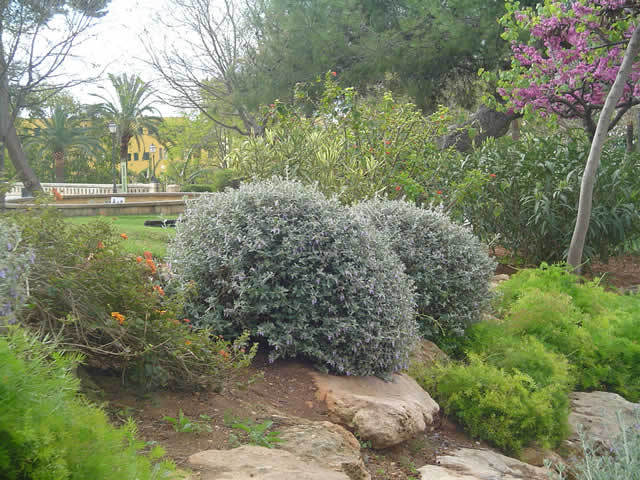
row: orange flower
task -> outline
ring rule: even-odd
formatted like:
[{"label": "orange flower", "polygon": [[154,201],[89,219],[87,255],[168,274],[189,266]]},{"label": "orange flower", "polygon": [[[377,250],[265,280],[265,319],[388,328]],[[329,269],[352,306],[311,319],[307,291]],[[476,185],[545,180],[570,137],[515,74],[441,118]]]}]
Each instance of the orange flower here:
[{"label": "orange flower", "polygon": [[386,140],[383,142],[387,145],[391,144],[391,141],[390,140]]},{"label": "orange flower", "polygon": [[145,251],[144,250],[143,255],[146,260],[152,260],[152,253],[149,251]]},{"label": "orange flower", "polygon": [[187,340],[185,342],[186,345],[190,345],[191,343],[191,341]]},{"label": "orange flower", "polygon": [[190,323],[190,320],[186,318],[182,320],[184,321],[182,322],[186,323]]},{"label": "orange flower", "polygon": [[128,235],[125,233],[121,233],[120,236],[122,239],[126,240],[128,239]]},{"label": "orange flower", "polygon": [[140,263],[142,262],[142,258],[141,256],[137,256],[136,259],[137,262]]},{"label": "orange flower", "polygon": [[219,355],[226,359],[227,358],[229,357],[229,353],[225,350],[220,350],[219,353]]},{"label": "orange flower", "polygon": [[153,289],[161,296],[164,296],[165,294],[165,293],[161,286],[157,285],[154,285]]},{"label": "orange flower", "polygon": [[63,199],[63,195],[55,188],[52,189],[52,194],[53,194],[57,202],[58,201]]},{"label": "orange flower", "polygon": [[331,75],[335,77],[337,76],[337,72],[336,71],[332,71],[331,74]]},{"label": "orange flower", "polygon": [[442,190],[438,190],[436,193],[439,195],[441,195],[443,193]]},{"label": "orange flower", "polygon": [[98,249],[103,249],[105,246],[103,242],[102,241],[98,241],[97,246]]},{"label": "orange flower", "polygon": [[492,178],[495,178],[496,176],[496,174],[492,173],[488,175]]},{"label": "orange flower", "polygon": [[117,320],[120,325],[123,325],[125,319],[124,315],[123,315],[118,312],[111,312],[111,316]]},{"label": "orange flower", "polygon": [[155,274],[157,270],[156,267],[155,263],[152,260],[148,259],[146,261],[147,267],[148,265],[151,270],[151,274]]}]

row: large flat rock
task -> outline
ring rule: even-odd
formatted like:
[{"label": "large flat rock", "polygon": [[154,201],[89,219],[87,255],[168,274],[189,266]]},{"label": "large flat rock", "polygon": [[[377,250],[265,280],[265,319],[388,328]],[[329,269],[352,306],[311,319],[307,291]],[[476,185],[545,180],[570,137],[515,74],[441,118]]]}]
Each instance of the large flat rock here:
[{"label": "large flat rock", "polygon": [[386,448],[403,442],[423,431],[434,421],[434,417],[439,411],[439,405],[412,378],[404,374],[394,374],[391,381],[387,382],[377,377],[346,377],[329,375],[313,372],[312,376],[316,385],[318,398],[326,403],[330,419],[334,422],[344,425],[357,433],[361,440],[371,442],[372,448]]},{"label": "large flat rock", "polygon": [[287,451],[306,461],[315,463],[339,472],[345,473],[352,480],[370,480],[371,477],[365,466],[360,454],[360,444],[353,434],[339,425],[326,421],[322,422],[308,422],[279,429],[281,433],[280,438],[284,441],[276,446]]},{"label": "large flat rock", "polygon": [[438,465],[428,465],[418,469],[422,480],[547,480],[547,470],[532,466],[490,450],[482,449],[461,448],[448,455],[436,457]]},{"label": "large flat rock", "polygon": [[607,448],[611,447],[613,440],[621,434],[617,416],[618,412],[624,424],[628,426],[635,422],[635,411],[640,408],[640,403],[633,403],[626,400],[618,394],[606,392],[574,392],[570,394],[571,408],[569,416],[569,422],[572,432],[566,443],[572,451],[581,451],[581,444],[578,433],[580,425],[588,439]]},{"label": "large flat rock", "polygon": [[192,467],[198,469],[200,473],[200,480],[350,480],[347,475],[299,458],[287,451],[262,447],[245,445],[231,450],[209,450],[197,453],[189,457],[189,462]]}]

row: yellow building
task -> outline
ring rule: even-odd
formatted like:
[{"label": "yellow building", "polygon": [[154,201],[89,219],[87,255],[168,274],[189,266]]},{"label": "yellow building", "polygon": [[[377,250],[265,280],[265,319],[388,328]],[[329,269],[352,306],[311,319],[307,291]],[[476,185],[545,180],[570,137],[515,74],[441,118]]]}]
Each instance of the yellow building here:
[{"label": "yellow building", "polygon": [[146,129],[136,138],[132,138],[129,143],[128,148],[128,163],[127,167],[130,173],[136,173],[145,172],[145,176],[149,178],[153,176],[158,177],[166,167],[168,156],[166,148],[160,144],[156,138],[149,134]]}]

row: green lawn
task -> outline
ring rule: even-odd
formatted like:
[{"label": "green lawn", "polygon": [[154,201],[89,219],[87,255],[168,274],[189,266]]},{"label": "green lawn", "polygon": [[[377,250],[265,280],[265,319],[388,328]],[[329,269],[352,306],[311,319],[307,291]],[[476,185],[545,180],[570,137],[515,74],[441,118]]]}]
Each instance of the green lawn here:
[{"label": "green lawn", "polygon": [[167,217],[154,215],[128,215],[114,217],[106,216],[102,217],[70,217],[66,220],[75,224],[86,224],[98,218],[112,222],[117,232],[127,234],[128,239],[122,242],[122,246],[124,251],[137,255],[141,255],[146,250],[151,251],[155,257],[164,258],[166,254],[167,241],[175,234],[175,228],[145,227],[144,220],[159,220],[177,218],[174,216]]}]

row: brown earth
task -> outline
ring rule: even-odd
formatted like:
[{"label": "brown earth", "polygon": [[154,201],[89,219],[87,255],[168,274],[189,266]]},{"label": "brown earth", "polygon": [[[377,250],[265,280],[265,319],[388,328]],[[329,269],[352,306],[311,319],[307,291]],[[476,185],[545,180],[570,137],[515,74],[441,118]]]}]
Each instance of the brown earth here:
[{"label": "brown earth", "polygon": [[[273,431],[288,423],[285,417],[299,417],[315,421],[328,420],[325,406],[317,401],[315,394],[316,388],[309,373],[311,367],[299,362],[281,361],[269,364],[262,358],[258,358],[246,378],[261,374],[265,375],[246,388],[231,388],[222,393],[158,391],[144,394],[123,387],[120,378],[92,373],[89,382],[93,388],[88,387],[90,396],[103,403],[115,423],[122,423],[130,416],[136,421],[141,439],[150,442],[156,442],[165,448],[168,456],[181,467],[188,468],[187,460],[190,455],[208,449],[229,449],[235,446],[229,436],[239,433],[228,425],[231,419],[242,420],[249,419],[259,422],[267,419],[274,421]],[[374,450],[363,444],[362,452],[364,461],[374,480],[419,478],[416,469],[426,464],[435,462],[435,457],[461,446],[471,446],[480,444],[468,439],[456,425],[445,418],[438,418],[430,430],[415,437],[402,445],[383,450]],[[166,416],[178,418],[180,410],[190,419],[209,426],[211,430],[193,433],[176,432],[171,424],[162,418]],[[201,415],[205,415],[206,420],[202,420]]]},{"label": "brown earth", "polygon": [[[315,388],[309,372],[312,367],[299,362],[281,361],[270,364],[260,356],[245,379],[261,377],[246,388],[230,388],[221,394],[210,392],[183,392],[159,391],[143,394],[123,387],[120,378],[93,373],[85,377],[85,388],[90,398],[104,404],[113,421],[122,424],[130,415],[137,422],[140,435],[145,441],[158,443],[165,448],[169,457],[182,467],[188,467],[186,461],[190,455],[208,449],[227,449],[235,446],[229,437],[239,432],[229,426],[233,421],[249,419],[260,422],[266,419],[274,421],[274,430],[286,423],[286,417],[300,417],[311,420],[328,420],[326,409],[315,397]],[[383,450],[374,450],[363,444],[363,459],[374,480],[408,480],[420,478],[417,468],[435,462],[435,456],[447,453],[458,447],[470,447],[482,444],[468,438],[457,425],[443,416],[426,432],[398,446]],[[606,264],[596,263],[591,266],[590,275],[605,276],[606,284],[616,288],[625,288],[640,285],[640,257],[628,256],[612,259]],[[177,432],[168,421],[162,419],[166,416],[178,418],[180,409],[186,417],[209,427],[210,431],[193,433]],[[500,264],[496,273],[514,273],[517,268]]]}]

